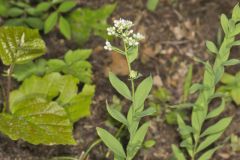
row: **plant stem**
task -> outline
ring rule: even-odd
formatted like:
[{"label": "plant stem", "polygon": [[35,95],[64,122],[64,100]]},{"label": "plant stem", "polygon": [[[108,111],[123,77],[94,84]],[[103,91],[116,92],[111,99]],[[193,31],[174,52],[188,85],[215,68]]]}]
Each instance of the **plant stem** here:
[{"label": "plant stem", "polygon": [[9,108],[10,102],[9,103],[10,99],[10,95],[11,83],[11,76],[14,68],[14,64],[10,65],[10,66],[7,72],[7,81],[6,96],[6,101],[5,99],[6,103],[6,104],[3,110],[3,112],[9,112]]}]

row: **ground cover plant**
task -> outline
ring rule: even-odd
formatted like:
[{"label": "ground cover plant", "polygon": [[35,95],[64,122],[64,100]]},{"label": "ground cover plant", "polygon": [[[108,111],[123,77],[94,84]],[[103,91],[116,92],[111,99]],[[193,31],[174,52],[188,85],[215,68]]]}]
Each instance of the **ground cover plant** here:
[{"label": "ground cover plant", "polygon": [[[203,126],[205,122],[210,119],[218,117],[224,110],[225,106],[225,101],[221,94],[217,94],[215,90],[215,86],[221,79],[223,75],[225,70],[225,66],[235,65],[239,63],[239,59],[229,59],[230,51],[233,46],[239,45],[239,41],[235,38],[240,32],[239,28],[240,14],[240,8],[238,4],[233,8],[232,16],[229,20],[226,15],[222,14],[221,17],[221,25],[223,30],[225,34],[223,41],[219,49],[213,42],[209,41],[206,42],[206,45],[210,52],[214,54],[215,58],[215,62],[212,66],[209,61],[205,62],[201,61],[205,67],[203,80],[202,84],[198,83],[192,85],[190,89],[192,93],[199,91],[198,99],[192,105],[193,107],[192,112],[191,125],[187,125],[180,116],[177,117],[178,121],[179,131],[183,140],[180,145],[182,147],[186,149],[189,156],[192,160],[196,159],[201,160],[210,159],[216,150],[220,148],[220,145],[212,148],[208,148],[210,145],[220,138],[220,137],[232,121],[232,116],[222,118],[215,123],[209,126],[205,129]],[[184,160],[186,159],[182,151],[178,150],[180,149],[174,145],[172,146],[176,159],[180,160]],[[209,112],[209,107],[210,103],[213,99],[221,97],[221,104],[215,108]]]},{"label": "ground cover plant", "polygon": [[5,0],[1,0],[0,14],[4,19],[4,25],[11,26],[24,26],[41,30],[46,34],[52,31],[57,27],[62,35],[69,40],[72,38],[79,44],[82,44],[87,41],[93,31],[95,35],[101,36],[106,38],[106,33],[103,32],[107,26],[106,19],[108,18],[115,8],[115,4],[102,6],[100,9],[94,10],[87,8],[79,8],[75,0],[64,0],[42,1],[44,2],[38,1],[33,2],[26,0],[21,1],[13,0],[9,1]]},{"label": "ground cover plant", "polygon": [[[0,49],[1,47],[1,59],[5,65],[11,65],[7,71],[7,78],[8,78],[6,91],[5,93],[6,97],[3,109],[1,115],[0,131],[14,140],[21,139],[33,144],[46,144],[50,145],[55,144],[74,144],[76,143],[73,137],[72,137],[73,123],[81,118],[90,114],[89,107],[91,103],[91,99],[94,93],[94,86],[90,85],[84,85],[81,93],[78,93],[78,85],[79,79],[70,75],[62,75],[56,71],[45,75],[42,77],[32,76],[29,78],[25,79],[21,86],[17,89],[11,92],[10,93],[11,83],[11,76],[15,65],[20,64],[33,59],[42,55],[45,53],[45,44],[39,35],[37,30],[34,30],[22,27],[2,27],[0,36],[1,42]],[[67,62],[77,61],[80,59],[75,59],[77,55],[70,52],[65,57]]]}]

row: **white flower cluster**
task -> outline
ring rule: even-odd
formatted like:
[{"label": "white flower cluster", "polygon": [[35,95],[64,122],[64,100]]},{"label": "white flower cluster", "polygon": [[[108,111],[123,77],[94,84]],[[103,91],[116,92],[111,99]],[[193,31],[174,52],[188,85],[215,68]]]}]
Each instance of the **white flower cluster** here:
[{"label": "white flower cluster", "polygon": [[[124,43],[131,47],[132,46],[136,46],[138,45],[140,40],[144,39],[144,36],[142,34],[138,33],[133,33],[133,30],[129,29],[133,26],[133,22],[132,22],[128,20],[121,19],[117,20],[114,20],[114,26],[107,28],[107,31],[108,35],[113,36],[119,37],[123,39]],[[110,42],[107,41],[105,46],[103,47],[108,50],[112,50],[112,46],[111,46]]]}]

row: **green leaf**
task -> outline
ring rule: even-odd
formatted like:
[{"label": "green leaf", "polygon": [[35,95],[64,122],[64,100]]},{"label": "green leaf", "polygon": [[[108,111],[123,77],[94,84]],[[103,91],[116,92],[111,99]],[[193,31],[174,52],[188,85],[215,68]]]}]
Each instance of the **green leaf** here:
[{"label": "green leaf", "polygon": [[95,91],[95,86],[85,84],[81,92],[78,95],[71,99],[71,101],[66,105],[64,107],[67,112],[69,116],[71,121],[74,122],[78,121],[79,119],[83,117],[90,116],[90,108]]},{"label": "green leaf", "polygon": [[225,101],[226,100],[222,99],[221,103],[218,107],[214,109],[210,112],[208,114],[206,118],[207,119],[213,118],[218,116],[224,111],[225,107]]},{"label": "green leaf", "polygon": [[221,132],[214,134],[210,135],[203,140],[198,147],[196,153],[200,152],[201,151],[206,148],[213,143],[218,139],[220,138],[223,132]]},{"label": "green leaf", "polygon": [[106,29],[108,27],[107,20],[115,8],[117,4],[108,4],[98,9],[80,8],[77,9],[70,13],[68,17],[67,18],[70,24],[72,32],[72,39],[80,45],[86,42],[92,34],[105,38],[109,38],[107,34]]},{"label": "green leaf", "polygon": [[218,54],[218,49],[215,44],[211,41],[206,41],[206,45],[210,52]]},{"label": "green leaf", "polygon": [[228,127],[232,120],[232,117],[226,117],[228,118],[224,118],[218,121],[218,122],[211,126],[206,129],[201,135],[201,137],[207,136],[208,135],[215,134],[221,132],[222,132]]},{"label": "green leaf", "polygon": [[24,23],[25,19],[21,18],[23,19],[15,18],[11,18],[13,19],[9,19],[4,22],[4,26],[25,26],[26,28],[25,21]]},{"label": "green leaf", "polygon": [[70,122],[64,109],[55,102],[49,102],[39,97],[32,97],[34,98],[27,99],[20,102],[14,106],[14,111],[10,114],[0,113],[0,131],[5,134],[9,136],[11,139],[15,140],[22,139],[28,142],[36,145],[39,144],[45,144],[49,145],[58,144],[77,144],[73,138],[71,133],[73,128],[71,122]]},{"label": "green leaf", "polygon": [[74,1],[67,1],[65,2],[64,2],[59,6],[58,11],[64,13],[69,11],[76,6],[76,2]]},{"label": "green leaf", "polygon": [[44,68],[45,72],[49,73],[56,72],[61,72],[63,69],[64,67],[65,69],[66,65],[64,61],[59,59],[49,59],[51,60],[47,61],[47,68],[48,69]]},{"label": "green leaf", "polygon": [[19,8],[13,7],[14,8],[10,8],[7,12],[8,16],[11,17],[17,17],[23,14],[24,12],[25,11]]},{"label": "green leaf", "polygon": [[132,62],[137,59],[138,55],[138,46],[134,47],[130,47],[132,48],[128,49],[127,54],[129,59],[129,63],[133,63]]},{"label": "green leaf", "polygon": [[108,103],[106,103],[107,107],[107,110],[110,115],[116,120],[122,123],[127,126],[128,126],[128,122],[126,118],[119,110],[112,107],[110,107],[109,108]]},{"label": "green leaf", "polygon": [[152,114],[156,113],[156,109],[154,107],[150,107],[145,110],[141,112],[136,115],[137,118],[141,118],[147,116],[154,115]]},{"label": "green leaf", "polygon": [[176,159],[177,160],[186,160],[185,156],[184,155],[180,149],[175,145],[173,143],[172,147],[172,151],[173,149],[174,156]]},{"label": "green leaf", "polygon": [[240,60],[236,59],[231,59],[223,63],[224,66],[230,66],[240,64]]},{"label": "green leaf", "polygon": [[73,122],[77,121],[80,117],[88,116],[90,112],[89,109],[94,92],[94,86],[90,86],[86,85],[83,88],[82,92],[78,94],[78,84],[79,80],[70,75],[63,76],[58,73],[53,73],[45,75],[42,79],[41,77],[33,76],[25,80],[18,90],[12,91],[10,95],[10,110],[14,112],[14,106],[23,100],[30,97],[34,97],[39,96],[49,101],[53,101],[57,102],[60,106],[64,108],[68,114],[69,118]]},{"label": "green leaf", "polygon": [[219,146],[215,147],[214,148],[207,151],[200,156],[198,160],[210,160],[215,151],[219,149],[221,147]]},{"label": "green leaf", "polygon": [[153,81],[151,76],[148,77],[142,81],[138,87],[137,87],[135,95],[134,105],[135,109],[137,109],[141,108],[144,104],[144,102],[148,96],[152,87]]},{"label": "green leaf", "polygon": [[113,136],[108,132],[105,130],[101,128],[98,128],[97,126],[97,132],[99,136],[108,148],[112,151],[118,156],[122,158],[126,158],[126,155],[124,150],[120,142]]},{"label": "green leaf", "polygon": [[232,18],[236,21],[238,21],[240,18],[240,10],[239,3],[236,5],[235,6],[233,9],[232,14]]},{"label": "green leaf", "polygon": [[39,18],[33,17],[29,17],[25,19],[24,18],[25,23],[32,28],[36,28],[40,30],[42,30],[44,25],[44,22]]},{"label": "green leaf", "polygon": [[126,84],[122,81],[115,75],[111,72],[109,74],[109,79],[112,85],[121,95],[130,100],[132,99],[130,90],[129,89]]},{"label": "green leaf", "polygon": [[45,44],[43,40],[41,38],[37,30],[34,30],[22,27],[1,27],[0,30],[0,57],[5,65],[16,64],[22,63],[26,61],[31,60],[40,56],[44,54],[46,50]]},{"label": "green leaf", "polygon": [[151,11],[155,11],[159,2],[159,0],[148,0],[147,3],[147,9]]},{"label": "green leaf", "polygon": [[186,76],[184,80],[184,88],[183,101],[186,102],[189,96],[191,84],[192,84],[192,77],[193,67],[194,66],[190,65]]},{"label": "green leaf", "polygon": [[144,145],[145,148],[152,148],[156,143],[156,141],[154,140],[146,140],[143,145]]},{"label": "green leaf", "polygon": [[52,5],[51,2],[43,2],[39,3],[36,7],[36,10],[39,12],[44,12],[48,10],[49,10]]},{"label": "green leaf", "polygon": [[71,30],[69,22],[63,17],[62,16],[60,17],[59,26],[60,32],[68,39],[72,38],[71,37]]},{"label": "green leaf", "polygon": [[132,141],[130,141],[130,143],[128,145],[127,150],[127,154],[128,156],[133,158],[141,147],[149,127],[150,123],[148,122],[147,122],[143,124],[136,132],[133,137]]},{"label": "green leaf", "polygon": [[221,25],[225,34],[227,34],[229,29],[228,28],[228,19],[226,15],[224,14],[222,14],[221,17]]},{"label": "green leaf", "polygon": [[50,32],[54,27],[57,23],[58,19],[58,13],[57,12],[53,12],[53,14],[52,12],[46,20],[44,24],[44,32],[45,34]]},{"label": "green leaf", "polygon": [[235,77],[233,75],[226,73],[224,73],[221,79],[221,82],[225,84],[230,84],[235,82]]},{"label": "green leaf", "polygon": [[42,76],[45,72],[45,68],[47,64],[46,60],[42,59],[40,59],[35,62],[35,63],[31,61],[29,63],[16,65],[14,68],[14,70],[12,76],[14,78],[18,81],[22,81],[27,78],[31,76],[31,75],[35,75]]},{"label": "green leaf", "polygon": [[190,93],[192,94],[200,90],[204,89],[204,85],[197,83],[193,84],[190,88]]},{"label": "green leaf", "polygon": [[238,105],[240,104],[240,87],[237,87],[232,90],[231,91],[231,95],[235,103]]}]

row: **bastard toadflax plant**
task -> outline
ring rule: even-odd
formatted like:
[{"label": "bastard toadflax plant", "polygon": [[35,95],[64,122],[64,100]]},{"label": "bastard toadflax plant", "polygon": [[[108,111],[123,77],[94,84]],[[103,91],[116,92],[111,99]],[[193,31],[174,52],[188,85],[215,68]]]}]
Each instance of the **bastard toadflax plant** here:
[{"label": "bastard toadflax plant", "polygon": [[[217,93],[215,87],[218,83],[223,75],[224,74],[225,66],[229,66],[239,64],[240,61],[237,59],[229,59],[230,51],[233,46],[240,46],[240,41],[236,40],[236,36],[240,34],[240,8],[238,4],[233,9],[232,17],[229,20],[226,15],[222,14],[221,17],[221,25],[225,35],[224,39],[219,48],[211,41],[207,41],[206,45],[209,51],[215,56],[215,61],[212,65],[210,62],[202,62],[205,67],[203,79],[202,83],[197,84],[193,84],[190,89],[192,93],[197,91],[199,92],[198,97],[193,105],[192,114],[191,125],[187,125],[180,116],[177,117],[179,129],[179,131],[183,140],[180,145],[180,147],[185,148],[189,156],[185,156],[181,150],[175,145],[172,146],[175,157],[178,160],[185,160],[189,159],[194,160],[209,160],[217,149],[221,146],[210,147],[214,142],[219,139],[231,122],[232,117],[225,117],[220,119],[215,123],[205,128],[204,125],[206,121],[211,120],[218,117],[223,112],[225,107],[225,103],[224,99],[221,94]],[[221,97],[221,102],[219,106],[209,111],[209,107],[213,99]]]},{"label": "bastard toadflax plant", "polygon": [[140,125],[140,121],[142,117],[153,114],[155,110],[151,108],[144,110],[144,102],[148,95],[152,87],[152,77],[150,76],[143,80],[138,87],[136,87],[134,81],[139,78],[141,74],[134,70],[133,70],[131,65],[134,60],[138,57],[138,49],[139,41],[145,37],[139,33],[135,33],[130,29],[133,27],[133,23],[128,20],[121,19],[114,21],[114,26],[107,29],[109,35],[116,37],[121,39],[123,43],[123,49],[112,46],[110,42],[106,41],[105,49],[108,50],[117,52],[120,54],[124,55],[127,61],[129,72],[129,80],[131,84],[131,92],[126,84],[117,77],[117,76],[110,72],[109,75],[109,79],[112,85],[122,96],[131,101],[131,105],[128,109],[127,117],[118,110],[112,107],[109,107],[107,102],[107,110],[110,115],[115,119],[121,123],[128,129],[129,135],[129,140],[125,150],[120,141],[107,131],[101,128],[97,128],[97,132],[100,137],[105,144],[114,154],[114,160],[132,160],[135,156],[141,147],[143,142],[149,126],[149,122]]}]

